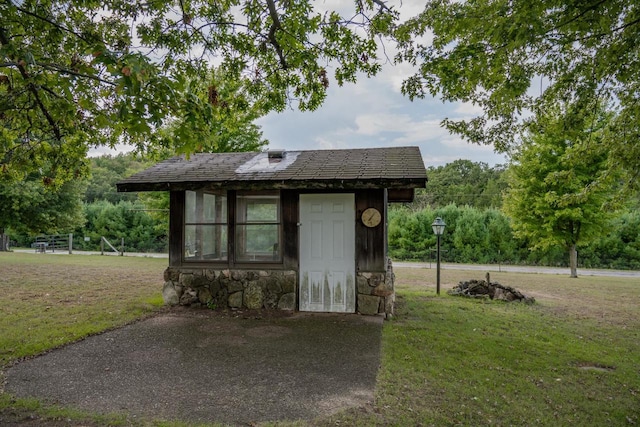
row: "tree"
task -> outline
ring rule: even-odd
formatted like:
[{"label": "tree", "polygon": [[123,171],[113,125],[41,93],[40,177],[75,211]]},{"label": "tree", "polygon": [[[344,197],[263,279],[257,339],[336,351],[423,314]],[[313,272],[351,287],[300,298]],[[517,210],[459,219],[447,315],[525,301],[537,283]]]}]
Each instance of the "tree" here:
[{"label": "tree", "polygon": [[[558,245],[569,252],[571,277],[577,277],[577,246],[588,242],[596,236],[608,219],[602,208],[612,192],[603,176],[612,177],[607,172],[609,154],[601,136],[608,119],[607,115],[583,114],[570,110],[550,111],[542,128],[528,136],[513,157],[508,173],[509,188],[505,196],[503,208],[511,218],[515,236],[527,240],[532,248],[547,249]],[[581,133],[574,130],[580,127],[586,129]]]},{"label": "tree", "polygon": [[459,159],[445,165],[436,167],[431,166],[427,169],[428,183],[426,189],[418,189],[413,206],[418,209],[428,206],[436,207],[451,204],[462,206],[467,205],[482,208],[499,207],[501,203],[501,193],[507,184],[500,178],[504,170],[503,166],[489,167],[485,162],[473,162],[469,160]]},{"label": "tree", "polygon": [[123,200],[135,201],[137,198],[137,193],[118,193],[116,187],[116,183],[125,178],[150,166],[150,162],[144,161],[132,154],[119,154],[114,156],[106,155],[90,158],[90,172],[84,197],[84,202],[91,203],[101,200],[106,200],[113,203]]},{"label": "tree", "polygon": [[81,202],[86,184],[81,180],[68,181],[57,188],[46,184],[40,176],[32,175],[18,184],[4,180],[0,180],[0,240],[6,240],[5,233],[7,229],[20,234],[56,233],[69,232],[85,223]]},{"label": "tree", "polygon": [[[419,70],[403,83],[403,92],[416,99],[430,94],[446,101],[463,101],[481,107],[484,113],[469,120],[444,120],[443,125],[474,143],[493,144],[498,150],[509,151],[538,119],[544,120],[545,112],[560,105],[573,105],[575,109],[597,111],[604,105],[615,105],[616,115],[599,138],[627,170],[626,185],[637,185],[640,169],[640,47],[637,36],[640,31],[640,2],[618,0],[581,2],[560,0],[522,1],[500,0],[471,0],[462,2],[454,0],[437,0],[428,2],[423,12],[396,29],[400,50],[397,59],[416,64]],[[419,44],[416,39],[422,37],[431,41],[429,45]]]},{"label": "tree", "polygon": [[[314,109],[323,102],[331,76],[338,84],[355,80],[358,73],[375,74],[378,70],[376,37],[389,31],[397,14],[378,0],[355,0],[346,18],[336,11],[315,9],[312,1],[208,1],[42,0],[6,0],[0,3],[0,115],[0,173],[13,179],[20,179],[49,159],[56,167],[51,170],[53,183],[61,183],[87,171],[83,160],[89,147],[127,143],[144,152],[149,147],[168,147],[179,154],[196,151],[203,117],[215,120],[217,113],[235,102],[222,98],[217,79],[203,86],[192,82],[206,79],[213,63],[227,81],[242,82],[247,94],[266,111],[281,110],[295,101],[300,109]],[[155,130],[170,123],[178,123],[176,132],[169,136]]]}]

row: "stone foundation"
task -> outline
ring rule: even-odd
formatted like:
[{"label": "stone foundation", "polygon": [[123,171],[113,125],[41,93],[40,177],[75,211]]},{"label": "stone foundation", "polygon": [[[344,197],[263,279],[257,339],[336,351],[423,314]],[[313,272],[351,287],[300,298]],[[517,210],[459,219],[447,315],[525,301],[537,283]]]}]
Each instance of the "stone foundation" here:
[{"label": "stone foundation", "polygon": [[[213,308],[230,308],[295,310],[297,306],[298,272],[292,270],[224,270],[168,267],[165,271],[164,276],[163,298],[167,305],[206,306]],[[394,284],[395,276],[389,259],[387,272],[358,272],[356,280],[356,311],[364,315],[375,315],[383,312],[388,316],[393,315],[395,299]]]},{"label": "stone foundation", "polygon": [[250,271],[238,270],[226,270],[176,268],[168,267],[164,275],[165,282],[163,290],[163,297],[166,304],[171,305],[178,305],[197,306],[206,305],[210,307],[226,308],[267,309],[295,310],[296,306],[297,272],[293,271],[254,270]]},{"label": "stone foundation", "polygon": [[394,285],[395,277],[393,270],[391,261],[389,258],[386,272],[358,272],[356,280],[357,308],[358,313],[366,315],[373,315],[383,313],[388,317],[394,315],[395,295]]}]

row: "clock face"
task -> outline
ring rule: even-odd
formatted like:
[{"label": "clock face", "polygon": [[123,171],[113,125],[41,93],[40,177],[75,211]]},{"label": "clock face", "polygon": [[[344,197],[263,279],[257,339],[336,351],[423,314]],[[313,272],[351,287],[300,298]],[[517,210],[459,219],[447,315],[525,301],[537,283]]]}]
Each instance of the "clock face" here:
[{"label": "clock face", "polygon": [[362,212],[361,218],[364,225],[368,227],[375,227],[380,224],[381,220],[381,215],[380,211],[375,208],[368,208]]}]

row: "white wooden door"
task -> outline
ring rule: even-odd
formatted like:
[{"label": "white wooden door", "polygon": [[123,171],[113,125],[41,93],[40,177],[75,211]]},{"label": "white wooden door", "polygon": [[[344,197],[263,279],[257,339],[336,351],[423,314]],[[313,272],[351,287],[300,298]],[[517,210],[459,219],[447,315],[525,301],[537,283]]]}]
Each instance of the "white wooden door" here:
[{"label": "white wooden door", "polygon": [[301,194],[300,199],[300,291],[299,307],[301,311],[336,312],[355,312],[355,194]]}]

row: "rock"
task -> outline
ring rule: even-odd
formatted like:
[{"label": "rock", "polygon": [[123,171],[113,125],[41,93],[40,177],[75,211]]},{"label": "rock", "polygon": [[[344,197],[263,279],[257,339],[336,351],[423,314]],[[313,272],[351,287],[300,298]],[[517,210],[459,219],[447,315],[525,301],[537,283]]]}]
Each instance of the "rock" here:
[{"label": "rock", "polygon": [[276,276],[272,276],[270,277],[264,277],[260,278],[257,282],[262,288],[270,293],[282,293],[282,287],[280,282],[280,278]]},{"label": "rock", "polygon": [[384,282],[384,277],[386,276],[382,273],[372,273],[369,279],[369,286],[376,288],[378,285]]},{"label": "rock", "polygon": [[381,283],[375,287],[371,293],[373,295],[384,297],[386,297],[393,294],[394,293],[393,284],[394,283],[389,283],[383,282],[385,283]]},{"label": "rock", "polygon": [[447,293],[451,295],[465,296],[473,298],[487,298],[509,302],[514,301],[521,301],[527,303],[531,303],[536,302],[534,298],[526,296],[512,287],[504,286],[496,282],[489,282],[485,280],[472,280],[465,282],[461,282]]},{"label": "rock", "polygon": [[496,288],[493,297],[493,299],[498,300],[502,300],[507,301],[507,298],[506,293],[503,289],[499,288]]},{"label": "rock", "polygon": [[371,287],[369,286],[368,279],[362,275],[358,275],[356,279],[357,293],[360,294],[370,295],[371,293]]},{"label": "rock", "polygon": [[195,274],[192,277],[191,287],[194,288],[199,288],[208,287],[210,283],[210,282],[205,275]]},{"label": "rock", "polygon": [[197,292],[195,290],[188,288],[183,294],[180,298],[180,305],[191,305],[198,302]]},{"label": "rock", "polygon": [[275,293],[267,292],[263,299],[263,304],[265,308],[270,309],[276,309],[279,301],[279,295]]},{"label": "rock", "polygon": [[203,288],[199,290],[198,297],[199,302],[203,304],[207,304],[208,303],[213,299],[210,290],[207,288]]},{"label": "rock", "polygon": [[295,293],[291,292],[293,293],[288,293],[281,296],[280,300],[279,300],[277,308],[281,310],[284,310],[291,311],[295,310],[296,301],[295,298]]},{"label": "rock", "polygon": [[245,271],[237,270],[233,270],[231,273],[231,277],[233,280],[240,281],[244,280],[247,278],[247,274]]},{"label": "rock", "polygon": [[220,281],[218,280],[216,280],[212,282],[211,281],[209,287],[211,294],[212,295],[216,295],[222,290]]},{"label": "rock", "polygon": [[359,294],[357,297],[357,303],[358,307],[357,308],[359,313],[365,315],[374,315],[378,313],[380,302],[380,298],[376,296],[367,295]]},{"label": "rock", "polygon": [[281,285],[283,293],[291,293],[295,292],[297,279],[297,272],[293,271],[283,273],[285,274],[282,277],[282,281]]},{"label": "rock", "polygon": [[244,292],[243,301],[245,307],[249,309],[261,309],[263,306],[263,295],[262,288],[258,284],[252,283],[247,286]]},{"label": "rock", "polygon": [[179,280],[180,272],[170,267],[168,267],[164,272],[164,278],[165,282],[168,281],[178,282]]},{"label": "rock", "polygon": [[166,281],[164,285],[162,293],[164,302],[167,305],[173,306],[178,305],[179,301],[179,296],[175,289],[174,285],[172,281]]},{"label": "rock", "polygon": [[224,287],[226,283],[226,288],[228,289],[229,293],[232,293],[244,290],[244,286],[243,283],[244,282],[227,279],[221,283],[223,287]]},{"label": "rock", "polygon": [[228,306],[232,308],[240,308],[242,307],[243,299],[243,293],[241,290],[240,292],[236,292],[229,295],[228,300]]},{"label": "rock", "polygon": [[394,312],[395,304],[395,293],[392,294],[392,295],[385,297],[384,310],[385,313],[387,318],[391,318],[394,315],[395,311]]},{"label": "rock", "polygon": [[182,273],[181,272],[179,281],[182,286],[186,288],[191,287],[193,282],[193,274],[191,273]]}]

